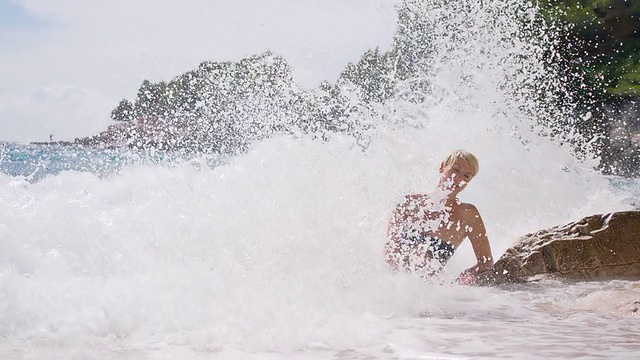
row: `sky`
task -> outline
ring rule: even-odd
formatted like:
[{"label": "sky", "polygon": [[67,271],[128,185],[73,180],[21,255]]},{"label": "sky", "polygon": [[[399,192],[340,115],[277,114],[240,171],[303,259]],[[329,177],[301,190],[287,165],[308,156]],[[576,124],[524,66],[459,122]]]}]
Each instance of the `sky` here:
[{"label": "sky", "polygon": [[294,69],[295,80],[302,88],[313,88],[323,80],[334,81],[347,63],[357,61],[366,50],[375,48],[388,49],[396,29],[396,7],[400,0],[84,0],[0,0],[0,141],[27,143],[31,141],[66,140],[97,134],[111,124],[110,111],[124,98],[133,100],[142,80],[168,81],[181,74],[194,69],[203,61],[234,61],[269,50],[284,57]]}]

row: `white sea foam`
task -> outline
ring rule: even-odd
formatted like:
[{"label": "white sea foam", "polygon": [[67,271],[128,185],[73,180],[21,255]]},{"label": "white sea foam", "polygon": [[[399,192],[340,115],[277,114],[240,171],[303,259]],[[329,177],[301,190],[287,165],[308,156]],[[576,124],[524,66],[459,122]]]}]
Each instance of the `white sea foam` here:
[{"label": "white sea foam", "polygon": [[[474,24],[475,42],[443,52],[432,75],[432,94],[424,105],[416,106],[398,100],[379,110],[366,150],[349,137],[337,135],[325,142],[304,137],[278,136],[255,144],[249,151],[211,169],[202,159],[176,164],[127,166],[114,176],[100,178],[88,173],[66,172],[33,183],[0,175],[0,354],[2,358],[117,358],[121,359],[190,358],[244,358],[248,359],[315,358],[554,358],[589,357],[624,358],[638,350],[638,324],[632,313],[617,306],[640,294],[637,284],[628,282],[565,284],[551,283],[517,289],[473,288],[451,284],[457,273],[475,262],[469,244],[462,245],[443,273],[431,281],[389,271],[383,260],[384,231],[390,210],[405,193],[431,190],[437,182],[439,161],[451,150],[463,147],[479,155],[481,171],[460,197],[477,205],[485,221],[495,256],[500,256],[519,236],[541,228],[565,223],[586,215],[630,208],[625,195],[612,189],[607,179],[591,168],[594,162],[578,162],[569,149],[539,135],[527,125],[530,114],[517,106],[522,99],[500,88],[506,76],[522,82],[513,69],[515,59],[496,46],[488,56],[477,47],[499,38],[495,28]],[[467,72],[469,83],[459,83],[458,68]],[[529,68],[535,68],[535,58],[520,57]],[[485,66],[470,68],[472,60]]]},{"label": "white sea foam", "polygon": [[[378,355],[420,353],[472,355],[474,351],[490,354],[518,351],[521,341],[508,335],[504,345],[478,340],[451,348],[453,339],[484,333],[494,327],[512,331],[515,322],[526,322],[530,328],[524,333],[536,337],[550,330],[549,317],[577,316],[571,304],[586,296],[583,292],[548,300],[548,289],[542,295],[447,285],[460,270],[474,262],[470,247],[463,245],[441,277],[432,282],[390,273],[383,262],[382,247],[387,216],[395,201],[409,189],[428,189],[435,183],[440,151],[428,152],[406,140],[402,148],[377,139],[365,153],[350,140],[339,136],[328,142],[281,137],[257,144],[250,152],[212,170],[194,162],[178,166],[129,168],[113,178],[101,179],[85,173],[66,173],[31,184],[4,177],[2,181],[2,281],[2,336],[16,344],[67,349],[124,347],[124,352],[139,351],[152,358],[157,353],[188,351],[221,354],[230,351],[285,354],[302,351],[323,357],[323,352],[355,351]],[[531,159],[533,166],[523,166],[506,181],[501,160],[485,161],[479,177],[465,191],[483,212],[496,256],[527,231],[573,219],[578,214],[607,211],[623,206],[607,190],[606,181],[577,181],[557,164],[537,163]],[[551,188],[533,172],[542,166],[555,183]],[[571,331],[582,332],[588,328],[565,319],[557,326],[575,326]],[[600,314],[586,317],[597,322]],[[563,354],[559,343],[554,351]]]}]

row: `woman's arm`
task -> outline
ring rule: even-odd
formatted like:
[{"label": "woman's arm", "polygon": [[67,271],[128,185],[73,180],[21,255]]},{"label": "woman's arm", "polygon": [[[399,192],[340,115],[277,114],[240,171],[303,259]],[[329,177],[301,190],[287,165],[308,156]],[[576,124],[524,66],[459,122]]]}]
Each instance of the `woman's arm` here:
[{"label": "woman's arm", "polygon": [[476,207],[470,204],[465,204],[464,218],[466,225],[466,234],[472,245],[476,257],[477,265],[467,270],[474,274],[483,272],[492,268],[494,264],[491,248],[486,232],[484,223]]}]

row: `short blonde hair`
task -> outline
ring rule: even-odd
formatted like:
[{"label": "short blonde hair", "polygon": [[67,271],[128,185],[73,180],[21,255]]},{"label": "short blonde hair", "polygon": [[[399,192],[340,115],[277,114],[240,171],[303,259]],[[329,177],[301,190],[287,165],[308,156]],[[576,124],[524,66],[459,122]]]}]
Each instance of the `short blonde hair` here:
[{"label": "short blonde hair", "polygon": [[479,171],[479,164],[478,160],[476,156],[470,152],[465,150],[455,150],[446,157],[444,161],[445,166],[453,163],[457,159],[461,159],[465,161],[472,168],[474,177]]}]

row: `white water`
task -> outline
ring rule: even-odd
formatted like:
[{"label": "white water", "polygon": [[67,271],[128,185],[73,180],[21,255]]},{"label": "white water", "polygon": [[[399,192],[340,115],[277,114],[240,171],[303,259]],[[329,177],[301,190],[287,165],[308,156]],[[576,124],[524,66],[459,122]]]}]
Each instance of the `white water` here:
[{"label": "white water", "polygon": [[[467,287],[450,284],[457,274],[475,261],[467,243],[461,247],[440,277],[426,282],[410,275],[390,273],[383,260],[384,232],[389,211],[404,193],[430,190],[437,182],[439,163],[449,150],[463,147],[478,154],[481,171],[462,194],[462,200],[476,204],[484,218],[496,258],[520,236],[544,227],[562,224],[590,214],[631,208],[605,178],[573,158],[570,151],[528,131],[526,115],[517,110],[518,101],[501,87],[506,76],[519,83],[509,48],[499,48],[497,30],[474,24],[475,42],[464,43],[464,52],[441,52],[433,78],[433,93],[423,107],[396,101],[379,112],[406,125],[391,127],[375,116],[370,120],[380,124],[365,152],[351,139],[337,135],[328,142],[280,136],[257,144],[248,152],[213,170],[197,161],[179,165],[130,167],[113,177],[102,179],[86,173],[67,172],[30,184],[20,179],[0,175],[0,359],[176,359],[461,358],[631,358],[640,350],[639,321],[627,305],[640,297],[639,283],[620,281],[570,284],[552,283],[513,289]],[[534,70],[536,61],[527,58],[525,65]],[[466,82],[458,81],[463,68]]]}]

